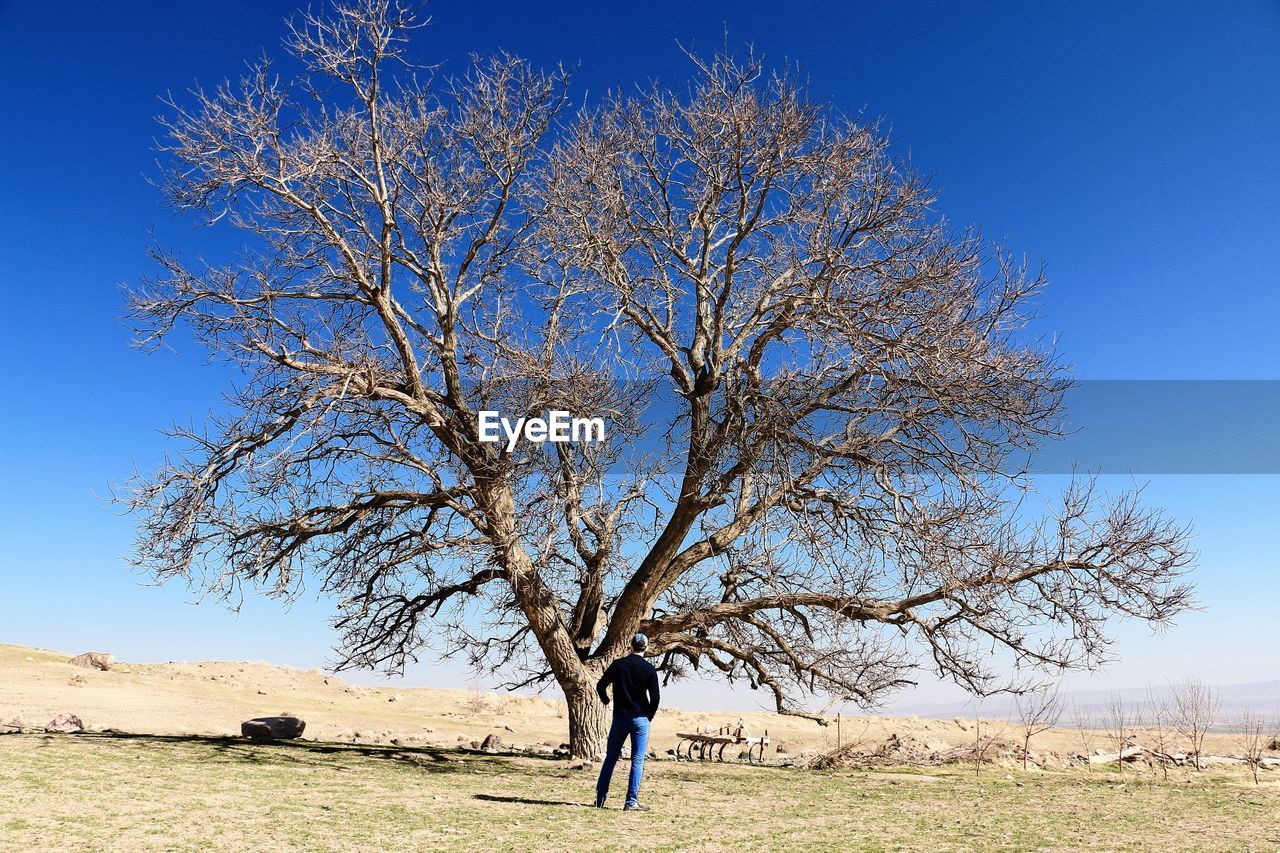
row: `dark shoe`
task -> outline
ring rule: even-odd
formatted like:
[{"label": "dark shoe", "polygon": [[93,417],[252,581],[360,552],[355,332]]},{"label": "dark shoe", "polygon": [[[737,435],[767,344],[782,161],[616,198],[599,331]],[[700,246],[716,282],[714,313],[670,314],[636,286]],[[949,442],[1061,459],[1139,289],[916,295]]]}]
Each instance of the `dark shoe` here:
[{"label": "dark shoe", "polygon": [[595,804],[595,808],[600,809],[606,808],[604,801],[597,801]]},{"label": "dark shoe", "polygon": [[629,803],[624,806],[624,811],[650,811],[651,809],[647,806],[637,803]]}]

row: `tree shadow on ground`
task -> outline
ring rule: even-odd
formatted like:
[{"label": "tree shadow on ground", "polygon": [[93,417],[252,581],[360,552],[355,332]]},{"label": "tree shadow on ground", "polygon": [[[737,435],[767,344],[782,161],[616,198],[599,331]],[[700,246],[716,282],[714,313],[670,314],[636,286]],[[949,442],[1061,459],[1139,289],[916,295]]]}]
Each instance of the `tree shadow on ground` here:
[{"label": "tree shadow on ground", "polygon": [[471,750],[430,746],[409,746],[389,744],[358,744],[301,740],[256,741],[241,737],[190,734],[170,735],[107,731],[59,736],[105,742],[127,742],[149,747],[193,747],[205,750],[209,755],[202,760],[222,760],[264,765],[285,763],[325,767],[341,770],[354,770],[365,760],[382,761],[435,773],[504,773],[512,758],[526,756],[498,755]]},{"label": "tree shadow on ground", "polygon": [[547,800],[513,796],[482,794],[475,794],[474,799],[490,802],[511,803],[535,805],[563,806],[586,808],[594,807],[588,803],[559,800]]}]

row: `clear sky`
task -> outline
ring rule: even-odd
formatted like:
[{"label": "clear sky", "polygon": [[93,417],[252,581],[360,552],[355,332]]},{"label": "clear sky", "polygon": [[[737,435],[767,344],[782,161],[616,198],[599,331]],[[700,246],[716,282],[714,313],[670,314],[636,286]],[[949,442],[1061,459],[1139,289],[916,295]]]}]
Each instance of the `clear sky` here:
[{"label": "clear sky", "polygon": [[[1046,262],[1052,281],[1038,329],[1054,336],[1081,377],[1143,379],[1280,378],[1280,3],[1270,0],[1063,3],[811,2],[436,2],[416,48],[423,60],[458,68],[468,53],[505,49],[544,65],[575,62],[578,97],[690,72],[677,41],[700,51],[750,42],[771,61],[797,60],[812,78],[814,92],[847,112],[884,117],[901,152],[938,179],[941,211],[958,223],[981,223],[986,234]],[[322,665],[333,640],[323,622],[328,604],[305,598],[287,611],[267,600],[250,600],[237,618],[212,602],[196,608],[187,589],[145,587],[118,558],[130,548],[131,525],[106,501],[111,484],[158,463],[163,446],[158,426],[205,417],[230,380],[194,350],[148,356],[129,348],[118,287],[146,275],[149,230],[166,246],[190,249],[225,245],[189,220],[172,217],[151,185],[159,94],[237,74],[246,58],[280,51],[282,22],[299,0],[101,3],[0,0],[0,307],[5,389],[0,425],[0,640],[77,651],[100,648],[132,660],[247,658],[305,666]],[[1152,476],[1146,498],[1198,527],[1200,597],[1205,608],[1156,638],[1140,625],[1116,627],[1121,662],[1078,686],[1140,685],[1190,673],[1221,684],[1279,678],[1280,621],[1274,618],[1280,476]],[[423,665],[410,672],[409,684],[451,686],[469,683],[461,669]],[[676,695],[687,706],[751,705],[752,700],[692,686]],[[949,694],[933,685],[902,700],[920,703]]]}]

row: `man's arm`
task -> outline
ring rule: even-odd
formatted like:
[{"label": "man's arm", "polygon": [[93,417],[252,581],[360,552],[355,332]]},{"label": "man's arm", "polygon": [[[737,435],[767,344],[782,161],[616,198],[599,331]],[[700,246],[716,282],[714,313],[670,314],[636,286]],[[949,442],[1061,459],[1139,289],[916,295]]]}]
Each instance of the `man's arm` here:
[{"label": "man's arm", "polygon": [[659,707],[660,696],[659,685],[659,679],[655,668],[651,672],[647,691],[649,698],[648,717],[651,721],[654,718]]},{"label": "man's arm", "polygon": [[602,703],[606,705],[610,704],[610,699],[605,688],[612,684],[614,679],[615,673],[616,662],[608,667],[597,683],[596,689]]}]

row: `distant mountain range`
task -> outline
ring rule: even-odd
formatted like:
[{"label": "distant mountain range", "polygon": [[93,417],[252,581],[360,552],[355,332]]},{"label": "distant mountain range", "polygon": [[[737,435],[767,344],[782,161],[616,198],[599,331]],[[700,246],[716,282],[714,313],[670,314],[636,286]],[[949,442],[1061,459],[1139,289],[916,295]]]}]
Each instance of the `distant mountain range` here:
[{"label": "distant mountain range", "polygon": [[[1069,724],[1073,706],[1088,720],[1099,721],[1105,718],[1110,699],[1117,694],[1128,705],[1136,709],[1146,705],[1151,697],[1168,697],[1169,685],[1153,685],[1149,688],[1091,689],[1065,691],[1061,694],[1064,711],[1060,725]],[[1246,709],[1275,718],[1280,717],[1280,680],[1266,681],[1216,687],[1221,705],[1216,725],[1227,727]],[[1016,716],[1013,696],[998,695],[987,698],[978,705],[977,700],[894,705],[886,712],[895,716],[915,716],[933,718],[971,717],[976,713],[987,719],[1009,719]]]}]

